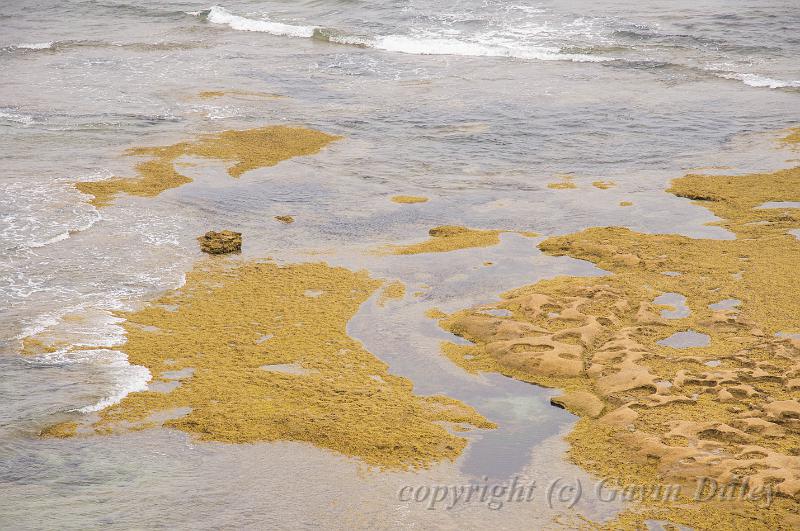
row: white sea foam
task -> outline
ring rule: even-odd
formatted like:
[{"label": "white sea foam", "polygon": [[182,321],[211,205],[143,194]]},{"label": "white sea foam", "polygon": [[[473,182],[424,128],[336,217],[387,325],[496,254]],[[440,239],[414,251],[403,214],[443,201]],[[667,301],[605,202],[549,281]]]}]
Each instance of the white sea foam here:
[{"label": "white sea foam", "polygon": [[19,123],[26,126],[32,125],[35,121],[33,116],[15,112],[11,111],[0,111],[0,120],[4,120],[12,122]]},{"label": "white sea foam", "polygon": [[81,305],[62,308],[55,312],[39,315],[30,325],[24,328],[18,335],[13,337],[13,339],[18,340],[24,339],[38,334],[53,326],[57,325],[61,320],[63,316],[74,311],[80,310],[83,306]]},{"label": "white sea foam", "polygon": [[117,350],[107,349],[91,349],[73,350],[69,347],[33,358],[28,362],[39,365],[59,365],[88,364],[102,366],[103,373],[111,377],[112,383],[105,396],[95,403],[73,410],[82,413],[96,412],[120,402],[127,394],[146,390],[148,382],[152,379],[152,375],[146,367],[130,364],[126,354]]},{"label": "white sea foam", "polygon": [[54,243],[68,239],[70,235],[69,231],[64,232],[45,240],[41,242],[33,242],[28,245],[28,247],[35,248],[40,248],[50,244]]},{"label": "white sea foam", "polygon": [[50,49],[54,46],[55,42],[42,42],[40,43],[24,43],[15,45],[14,47],[20,49],[37,50]]},{"label": "white sea foam", "polygon": [[101,219],[100,213],[96,211],[91,211],[92,213],[90,218],[84,224],[74,228],[71,228],[50,238],[40,242],[35,241],[26,245],[30,248],[39,248],[68,239],[71,236],[89,229],[98,221]]},{"label": "white sea foam", "polygon": [[99,411],[119,402],[129,394],[135,392],[145,391],[152,376],[150,372],[146,367],[130,364],[127,357],[124,353],[113,350],[95,351],[96,353],[103,352],[113,355],[112,359],[107,359],[104,365],[104,370],[112,376],[114,380],[110,393],[96,403],[77,409],[82,413],[87,413]]},{"label": "white sea foam", "polygon": [[314,33],[317,28],[313,26],[299,26],[265,20],[259,20],[251,19],[231,14],[221,6],[212,6],[208,11],[206,17],[209,22],[217,24],[227,25],[233,29],[242,31],[261,32],[279,36],[284,36],[306,38],[313,37]]},{"label": "white sea foam", "polygon": [[487,44],[450,38],[424,38],[401,35],[390,35],[376,39],[372,47],[383,50],[402,53],[422,55],[450,55],[496,57],[504,57],[539,60],[562,60],[580,62],[600,62],[613,60],[612,58],[585,54],[561,54],[557,48],[533,47],[522,46],[516,47]]},{"label": "white sea foam", "polygon": [[[68,239],[72,235],[87,230],[100,220],[101,216],[97,209],[82,202],[75,204],[80,195],[71,185],[54,179],[53,182],[42,182],[34,183],[23,180],[5,184],[5,193],[0,199],[0,211],[12,212],[0,218],[0,250],[14,250],[39,248]],[[4,114],[0,110],[0,118]]]},{"label": "white sea foam", "polygon": [[[55,366],[82,364],[99,368],[110,380],[110,385],[104,390],[105,396],[95,403],[75,410],[84,413],[98,411],[119,402],[129,393],[145,390],[152,376],[147,368],[130,364],[126,354],[112,348],[125,342],[125,330],[119,325],[124,319],[115,316],[106,310],[76,307],[67,312],[62,312],[57,316],[50,316],[37,333],[45,340],[50,336],[71,341],[69,346],[28,359],[29,363],[36,365]],[[82,318],[76,320],[64,320],[64,315],[75,312]]]},{"label": "white sea foam", "polygon": [[419,55],[447,55],[485,57],[504,57],[533,60],[554,61],[599,62],[615,60],[613,58],[587,54],[560,53],[559,48],[537,46],[523,42],[517,44],[511,39],[501,39],[477,36],[472,39],[435,35],[402,35],[396,34],[370,37],[334,33],[316,26],[297,26],[265,20],[257,20],[234,15],[219,6],[213,6],[208,11],[189,13],[195,15],[205,15],[209,22],[227,25],[235,30],[261,32],[274,35],[296,37],[321,38],[332,43],[367,47],[392,52]]},{"label": "white sea foam", "polygon": [[781,80],[750,73],[718,73],[717,75],[722,78],[729,79],[738,80],[751,87],[764,87],[773,89],[782,88],[800,88],[800,80]]}]

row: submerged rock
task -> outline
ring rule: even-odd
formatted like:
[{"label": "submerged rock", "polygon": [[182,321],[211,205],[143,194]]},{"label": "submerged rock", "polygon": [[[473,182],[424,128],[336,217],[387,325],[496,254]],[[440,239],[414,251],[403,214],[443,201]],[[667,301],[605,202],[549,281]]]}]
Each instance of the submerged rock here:
[{"label": "submerged rock", "polygon": [[198,238],[202,251],[211,254],[224,254],[241,251],[242,239],[242,233],[225,230],[218,232],[210,231]]}]

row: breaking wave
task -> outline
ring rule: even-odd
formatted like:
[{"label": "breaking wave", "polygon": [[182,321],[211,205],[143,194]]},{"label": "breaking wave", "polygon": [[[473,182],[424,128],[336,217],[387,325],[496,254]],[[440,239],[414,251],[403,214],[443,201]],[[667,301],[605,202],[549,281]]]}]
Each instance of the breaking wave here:
[{"label": "breaking wave", "polygon": [[393,52],[420,55],[450,55],[484,57],[504,57],[534,60],[559,60],[581,62],[598,62],[615,60],[613,58],[587,54],[563,53],[557,47],[544,47],[495,43],[492,39],[482,40],[479,36],[472,39],[460,39],[449,37],[403,35],[363,36],[344,34],[331,29],[307,25],[294,25],[263,19],[252,19],[232,14],[220,6],[214,6],[204,11],[192,12],[188,14],[205,18],[208,22],[227,26],[235,30],[266,33],[271,35],[301,38],[312,38],[336,44],[358,46]]},{"label": "breaking wave", "polygon": [[751,87],[764,87],[772,89],[785,88],[800,88],[800,80],[791,80],[791,81],[775,79],[769,77],[748,73],[729,73],[725,74],[717,74],[718,76],[723,78],[737,80]]},{"label": "breaking wave", "polygon": [[251,19],[231,14],[223,8],[219,6],[214,6],[207,10],[196,14],[203,14],[210,23],[227,25],[233,29],[241,31],[261,32],[279,36],[285,36],[307,38],[313,37],[317,28],[313,26],[299,26],[265,20],[259,20]]},{"label": "breaking wave", "polygon": [[43,42],[41,43],[26,43],[18,44],[12,47],[19,49],[36,50],[52,49],[55,43],[53,42]]}]

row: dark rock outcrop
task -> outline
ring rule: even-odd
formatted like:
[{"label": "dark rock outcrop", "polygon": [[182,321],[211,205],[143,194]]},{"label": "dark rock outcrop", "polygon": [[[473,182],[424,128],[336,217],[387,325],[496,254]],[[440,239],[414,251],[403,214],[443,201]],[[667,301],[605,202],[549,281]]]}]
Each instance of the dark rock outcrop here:
[{"label": "dark rock outcrop", "polygon": [[240,252],[242,243],[242,233],[225,230],[219,232],[209,231],[205,235],[198,237],[202,251],[211,254],[224,254],[236,252]]}]

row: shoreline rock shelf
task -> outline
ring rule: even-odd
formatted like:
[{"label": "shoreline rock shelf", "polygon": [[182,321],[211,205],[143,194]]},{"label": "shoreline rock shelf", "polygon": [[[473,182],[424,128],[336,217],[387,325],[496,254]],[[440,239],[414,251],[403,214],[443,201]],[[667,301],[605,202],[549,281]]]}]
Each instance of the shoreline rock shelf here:
[{"label": "shoreline rock shelf", "polygon": [[[565,390],[553,403],[582,417],[568,436],[570,460],[599,477],[610,478],[619,485],[684,484],[688,494],[701,478],[710,478],[722,486],[744,481],[752,488],[771,488],[773,505],[727,500],[697,502],[688,495],[671,504],[645,499],[611,523],[610,528],[639,528],[646,519],[664,520],[703,529],[716,527],[760,529],[799,528],[800,484],[800,340],[780,333],[800,331],[800,292],[796,284],[800,247],[791,232],[800,228],[800,210],[775,211],[757,208],[768,201],[800,201],[800,167],[768,173],[736,176],[688,175],[673,181],[670,192],[711,210],[721,220],[715,223],[737,235],[733,240],[694,239],[672,234],[645,234],[618,227],[595,227],[543,241],[538,247],[547,254],[586,260],[612,273],[603,277],[558,277],[503,293],[499,302],[438,317],[442,328],[471,342],[468,346],[445,342],[443,349],[448,358],[470,372],[496,372],[528,382]],[[685,295],[689,312],[680,319],[664,319],[654,298],[677,291]],[[685,350],[664,345],[664,339],[688,329],[707,335],[710,340]],[[737,300],[736,306],[717,308],[714,304],[723,299]],[[486,315],[488,307],[511,312],[508,316]],[[681,276],[667,276],[663,271],[682,271]]]}]

